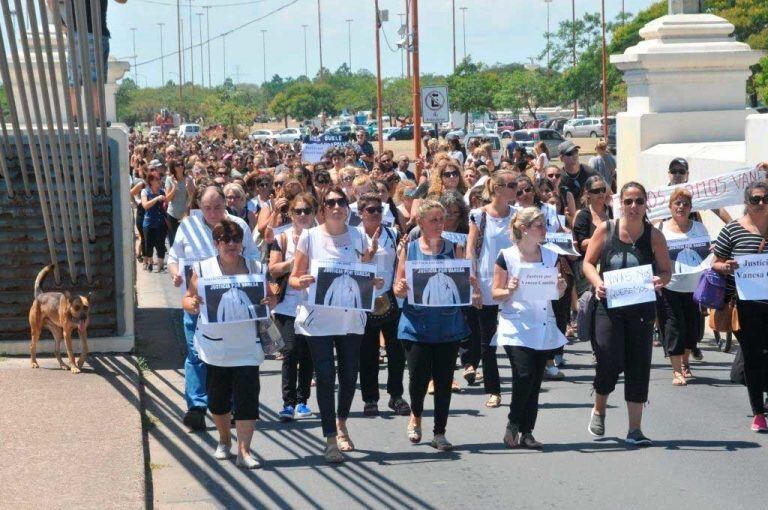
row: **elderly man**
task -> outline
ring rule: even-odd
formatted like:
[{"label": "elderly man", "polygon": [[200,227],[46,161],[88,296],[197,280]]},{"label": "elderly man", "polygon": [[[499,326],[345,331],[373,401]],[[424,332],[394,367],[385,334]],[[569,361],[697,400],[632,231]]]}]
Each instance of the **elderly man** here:
[{"label": "elderly man", "polygon": [[371,171],[374,163],[374,150],[372,144],[367,141],[367,132],[361,129],[356,132],[356,151],[360,154],[359,158],[364,164],[367,171]]}]

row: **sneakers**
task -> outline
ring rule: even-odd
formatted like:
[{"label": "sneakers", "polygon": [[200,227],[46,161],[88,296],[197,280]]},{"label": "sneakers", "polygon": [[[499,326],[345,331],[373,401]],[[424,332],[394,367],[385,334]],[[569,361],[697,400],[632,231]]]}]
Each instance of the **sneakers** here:
[{"label": "sneakers", "polygon": [[411,409],[408,403],[401,397],[395,398],[390,398],[388,405],[388,407],[394,411],[396,415],[403,416],[409,416],[411,413]]},{"label": "sneakers", "polygon": [[226,444],[218,443],[214,454],[214,458],[218,460],[226,460],[232,456],[230,452],[231,448],[231,444]]},{"label": "sneakers", "polygon": [[629,431],[626,437],[625,442],[633,445],[643,447],[652,445],[652,441],[644,435],[639,428]]},{"label": "sneakers", "polygon": [[312,411],[310,407],[305,403],[299,403],[296,407],[295,412],[296,410],[296,418],[304,418],[312,416]]},{"label": "sneakers", "polygon": [[751,430],[755,432],[768,432],[768,423],[766,422],[766,418],[765,414],[759,414],[755,415],[751,426]]},{"label": "sneakers", "polygon": [[563,367],[565,364],[564,356],[561,354],[556,354],[554,357],[554,365],[557,367]]},{"label": "sneakers", "polygon": [[694,347],[692,351],[692,357],[697,361],[702,361],[704,357],[701,349],[697,347]]},{"label": "sneakers", "polygon": [[365,402],[363,412],[364,416],[373,417],[378,416],[379,414],[377,402]]},{"label": "sneakers", "polygon": [[202,431],[206,430],[206,424],[205,419],[206,409],[201,407],[195,407],[188,410],[183,419],[183,424],[192,430],[197,431]]},{"label": "sneakers", "polygon": [[449,451],[453,449],[453,445],[447,440],[444,434],[435,434],[433,439],[431,443],[431,446],[439,451],[444,452]]},{"label": "sneakers", "polygon": [[602,437],[605,433],[605,416],[596,414],[594,409],[592,409],[591,414],[590,421],[588,427],[588,431],[592,436]]},{"label": "sneakers", "polygon": [[294,415],[295,411],[293,406],[289,405],[285,405],[281,411],[278,414],[280,421],[285,422],[291,421],[294,419]]},{"label": "sneakers", "polygon": [[564,373],[559,370],[555,365],[545,367],[544,375],[544,379],[551,380],[561,380],[565,377]]},{"label": "sneakers", "polygon": [[248,469],[257,469],[261,468],[261,464],[254,457],[250,455],[243,457],[239,453],[236,461],[236,465],[243,468]]}]

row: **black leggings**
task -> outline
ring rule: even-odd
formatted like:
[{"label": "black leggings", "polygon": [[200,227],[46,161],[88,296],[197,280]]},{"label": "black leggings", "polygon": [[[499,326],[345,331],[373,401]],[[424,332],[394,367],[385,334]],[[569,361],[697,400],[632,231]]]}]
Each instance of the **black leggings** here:
[{"label": "black leggings", "polygon": [[528,433],[533,431],[537,419],[539,395],[545,366],[547,359],[551,357],[554,350],[535,350],[527,347],[505,346],[504,349],[510,361],[513,378],[512,395],[508,417],[509,424],[517,426],[520,433]]},{"label": "black leggings", "polygon": [[208,408],[211,413],[217,415],[224,415],[230,412],[234,406],[234,420],[255,420],[259,418],[259,395],[260,391],[259,366],[222,367],[209,364],[205,364],[207,372],[206,381],[206,387],[208,398]]},{"label": "black leggings", "polygon": [[652,353],[652,339],[655,316],[655,303],[646,303],[611,309],[607,309],[605,301],[601,300],[596,303],[595,320],[595,338],[592,342],[597,362],[594,384],[595,391],[600,395],[608,395],[614,391],[619,375],[624,371],[625,400],[628,402],[643,403],[647,401]]},{"label": "black leggings", "polygon": [[169,247],[173,247],[175,237],[181,220],[177,219],[166,212],[166,219],[168,227],[168,232],[167,234]]},{"label": "black leggings", "polygon": [[296,335],[294,328],[295,317],[275,313],[274,319],[284,341],[282,368],[281,372],[282,380],[282,398],[285,406],[295,406],[299,403],[306,404],[310,396],[313,365],[306,337],[302,335]]},{"label": "black leggings", "polygon": [[405,356],[402,344],[397,337],[397,332],[399,313],[389,321],[379,324],[371,323],[370,319],[366,326],[361,345],[360,360],[360,385],[363,402],[378,402],[380,396],[378,379],[379,371],[379,339],[381,333],[384,337],[387,356],[387,393],[393,398],[402,397],[404,391],[403,380],[405,365]]},{"label": "black leggings", "polygon": [[478,320],[478,310],[471,306],[463,308],[465,319],[470,330],[470,335],[460,343],[459,354],[461,362],[463,367],[471,366],[472,368],[477,369],[481,358],[480,337],[480,328]]},{"label": "black leggings", "polygon": [[165,240],[166,234],[166,228],[164,224],[162,226],[152,227],[145,226],[143,229],[144,238],[143,249],[143,256],[149,258],[153,256],[153,250],[157,252],[157,259],[164,259],[166,252]]},{"label": "black leggings", "polygon": [[658,308],[659,314],[659,325],[663,335],[663,342],[665,353],[669,356],[676,356],[683,355],[686,350],[693,350],[702,336],[702,314],[698,304],[693,299],[692,293],[685,293],[670,291],[663,288]]},{"label": "black leggings", "polygon": [[422,417],[424,402],[430,379],[434,380],[434,434],[445,434],[451,398],[451,386],[457,353],[460,342],[427,343],[404,340],[402,342],[408,364],[409,374],[409,391],[413,416]]},{"label": "black leggings", "polygon": [[753,301],[747,301],[737,300],[737,307],[740,329],[736,334],[743,355],[745,380],[753,413],[758,414],[765,413],[763,398],[763,392],[768,386],[768,303]]},{"label": "black leggings", "polygon": [[485,393],[498,395],[501,393],[500,380],[496,355],[496,347],[490,344],[496,332],[498,323],[498,306],[491,305],[489,306],[483,306],[478,312],[479,331],[482,363],[483,365],[483,381]]}]

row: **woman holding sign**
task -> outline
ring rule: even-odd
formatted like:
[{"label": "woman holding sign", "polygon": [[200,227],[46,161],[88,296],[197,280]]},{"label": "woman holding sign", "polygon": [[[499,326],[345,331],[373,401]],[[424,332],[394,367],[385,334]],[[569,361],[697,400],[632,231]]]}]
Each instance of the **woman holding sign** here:
[{"label": "woman holding sign", "polygon": [[[237,465],[249,469],[255,469],[261,467],[258,461],[249,453],[255,422],[259,417],[259,365],[264,361],[264,355],[259,339],[255,320],[251,321],[198,324],[194,336],[195,347],[207,370],[206,386],[208,395],[207,405],[212,415],[219,434],[219,440],[214,456],[221,461],[231,457],[231,412],[234,404],[234,417],[237,434]],[[228,219],[224,219],[213,228],[212,236],[219,255],[201,261],[190,279],[182,303],[185,312],[196,317],[200,312],[200,306],[205,304],[198,293],[199,278],[205,278],[264,272],[265,268],[256,260],[247,260],[242,256],[244,231],[238,223]],[[262,304],[275,305],[274,295],[263,298]]]},{"label": "woman holding sign", "polygon": [[[564,295],[567,285],[559,270],[558,254],[539,246],[544,242],[546,234],[546,217],[537,207],[528,207],[516,212],[510,224],[514,245],[501,251],[496,261],[492,291],[493,297],[500,305],[498,329],[492,345],[503,346],[513,368],[513,382],[508,423],[503,441],[510,449],[519,447],[537,449],[544,447],[532,435],[538,411],[538,398],[546,364],[553,354],[566,343],[565,337],[558,328],[552,303]],[[541,272],[528,278],[522,273],[534,271]]]},{"label": "woman holding sign", "polygon": [[[342,462],[344,458],[342,452],[354,450],[346,424],[353,399],[358,375],[361,342],[366,323],[366,312],[333,308],[309,304],[305,296],[298,306],[295,327],[296,334],[306,337],[316,374],[316,391],[323,433],[327,441],[324,458],[330,463]],[[346,221],[349,214],[349,202],[343,190],[338,187],[332,187],[325,196],[321,208],[325,221],[322,225],[302,231],[296,246],[293,267],[288,283],[294,290],[305,291],[315,283],[315,277],[309,274],[310,260],[354,262],[370,262],[378,249],[378,233],[374,235],[370,247],[366,237],[358,230],[347,226]],[[334,392],[336,368],[334,362],[334,348],[338,359],[339,391],[338,407],[334,410]],[[384,282],[377,277],[373,284],[379,289]]]},{"label": "woman holding sign", "polygon": [[[763,396],[768,380],[768,302],[766,298],[766,277],[768,238],[768,184],[758,181],[750,184],[745,190],[745,215],[727,224],[721,231],[715,243],[713,270],[728,276],[726,299],[730,299],[738,292],[736,303],[740,329],[736,333],[743,354],[745,378],[750,402],[754,416],[751,429],[757,432],[768,432]],[[739,259],[744,256],[749,257],[748,265]]]},{"label": "woman holding sign", "polygon": [[[629,426],[626,443],[647,447],[652,442],[641,432],[642,406],[647,400],[651,364],[653,327],[656,316],[653,290],[658,290],[670,282],[671,266],[664,236],[647,221],[646,214],[647,195],[644,186],[635,182],[628,182],[620,189],[621,219],[606,222],[597,227],[588,245],[583,266],[585,276],[595,288],[595,337],[593,343],[597,364],[594,381],[595,401],[588,429],[592,435],[603,436],[605,432],[605,416],[608,397],[614,390],[620,373],[624,372],[624,393],[628,408]],[[625,283],[620,290],[638,294],[635,303],[612,307],[611,299],[619,301],[610,286],[603,283],[607,272],[623,275]],[[635,273],[649,275],[640,282]],[[634,274],[628,274],[627,268],[636,268]],[[646,299],[649,292],[651,301]]]},{"label": "woman holding sign", "polygon": [[[430,379],[434,379],[434,436],[431,445],[439,451],[448,451],[454,446],[445,438],[445,433],[451,397],[451,381],[460,342],[470,334],[460,306],[425,306],[415,305],[406,300],[401,315],[397,335],[403,342],[410,375],[409,390],[412,410],[407,429],[408,439],[417,444],[422,436],[421,426],[424,401]],[[395,296],[408,298],[409,286],[406,279],[406,261],[440,261],[464,258],[463,249],[442,237],[445,220],[445,210],[439,202],[426,198],[419,207],[417,216],[421,234],[419,238],[408,243],[400,253],[394,287]],[[475,280],[471,279],[471,285],[475,288],[474,302],[479,305],[479,295]]]}]

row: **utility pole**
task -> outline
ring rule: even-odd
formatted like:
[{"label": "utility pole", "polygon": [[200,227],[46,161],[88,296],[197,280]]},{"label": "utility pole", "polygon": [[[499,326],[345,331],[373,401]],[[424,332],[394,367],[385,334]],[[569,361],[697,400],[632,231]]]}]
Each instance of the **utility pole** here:
[{"label": "utility pole", "polygon": [[406,31],[405,36],[406,44],[405,48],[406,56],[406,69],[407,73],[406,75],[409,80],[411,79],[411,66],[410,43],[410,9],[409,0],[405,0],[405,21]]},{"label": "utility pole", "polygon": [[382,92],[381,69],[380,46],[380,34],[381,24],[378,0],[374,0],[375,10],[375,38],[376,60],[377,99],[377,130],[378,152],[380,156],[384,149],[383,145],[382,120]]},{"label": "utility pole", "polygon": [[[405,55],[407,46],[407,42],[406,44],[401,46],[401,77],[404,78],[405,76]],[[404,21],[405,13],[397,13],[400,18],[400,26],[403,27],[404,25]]]},{"label": "utility pole", "polygon": [[[414,137],[414,152],[417,159],[421,157],[421,103],[420,82],[419,59],[418,19],[418,0],[411,0],[411,5],[413,53],[413,85],[412,89],[413,95],[413,115]],[[417,166],[417,182],[420,177],[420,170]]]},{"label": "utility pole", "polygon": [[626,1],[622,0],[621,6],[622,22],[621,20],[622,27],[625,23],[625,14],[626,16],[625,9],[625,2]]},{"label": "utility pole", "polygon": [[454,72],[456,68],[456,31],[455,0],[452,0],[452,45],[453,67]]},{"label": "utility pole", "polygon": [[543,0],[547,5],[547,24],[546,35],[547,57],[547,70],[549,71],[551,67],[550,52],[550,5],[553,0]]},{"label": "utility pole", "polygon": [[321,20],[321,5],[320,0],[317,0],[318,20],[318,38],[319,58],[319,62],[320,68],[319,72],[321,80],[323,77],[323,62],[322,43]]},{"label": "utility pole", "polygon": [[161,62],[161,86],[165,86],[165,80],[164,61],[163,28],[165,24],[161,22],[156,24],[159,26],[160,32],[160,40]]},{"label": "utility pole", "polygon": [[[182,46],[180,50],[182,57],[182,83],[186,83],[186,79],[187,75],[186,72],[187,58]],[[184,35],[185,34],[184,29],[184,22],[183,17],[180,21],[181,39],[181,43],[183,46],[183,41],[185,40]]]},{"label": "utility pole", "polygon": [[261,30],[262,35],[263,49],[263,83],[266,83],[266,54],[265,37],[265,33],[267,32],[266,28]]},{"label": "utility pole", "polygon": [[134,73],[134,81],[138,87],[137,63],[136,38],[136,28],[130,28],[131,32],[132,32],[133,48]]},{"label": "utility pole", "polygon": [[607,85],[607,51],[606,38],[605,7],[605,0],[601,0],[601,7],[602,43],[602,89],[603,121],[603,139],[607,141],[608,129],[609,131],[608,120],[608,108]]},{"label": "utility pole", "polygon": [[177,0],[177,31],[178,53],[179,94],[179,100],[181,101],[183,98],[183,90],[182,67],[182,55],[181,32],[180,0]]},{"label": "utility pole", "polygon": [[[345,21],[347,22],[348,28],[348,64],[350,72],[351,73],[352,72],[351,49],[351,23],[355,20],[351,19],[346,19]],[[378,10],[377,12],[377,17],[378,15]]]},{"label": "utility pole", "polygon": [[208,81],[209,87],[212,87],[211,68],[211,58],[210,35],[210,10],[211,6],[202,6],[206,11],[206,37],[207,41],[206,44],[207,48],[208,66]]},{"label": "utility pole", "polygon": [[188,11],[189,15],[189,30],[190,52],[191,80],[192,90],[194,93],[194,57],[193,50],[194,42],[193,38],[192,9],[192,0],[189,0],[189,7]]},{"label": "utility pole", "polygon": [[466,23],[465,25],[467,7],[459,7],[462,12],[462,23],[463,45],[463,55],[466,60],[467,55],[466,44]]},{"label": "utility pole", "polygon": [[198,17],[199,25],[200,54],[201,63],[200,70],[201,81],[202,87],[205,87],[204,68],[203,45],[202,17],[205,13],[200,12],[195,14]]},{"label": "utility pole", "polygon": [[[575,4],[575,0],[571,0],[572,4],[572,67],[575,69],[577,61],[576,56],[576,23]],[[578,100],[576,95],[574,95],[573,110],[573,117],[574,119],[578,117]]]},{"label": "utility pole", "polygon": [[304,73],[307,78],[309,78],[308,73],[308,69],[307,46],[307,29],[308,25],[306,24],[302,24],[304,39],[304,63],[305,73]]},{"label": "utility pole", "polygon": [[223,50],[223,78],[222,83],[226,82],[227,77],[226,56],[226,39],[227,33],[222,34]]}]

